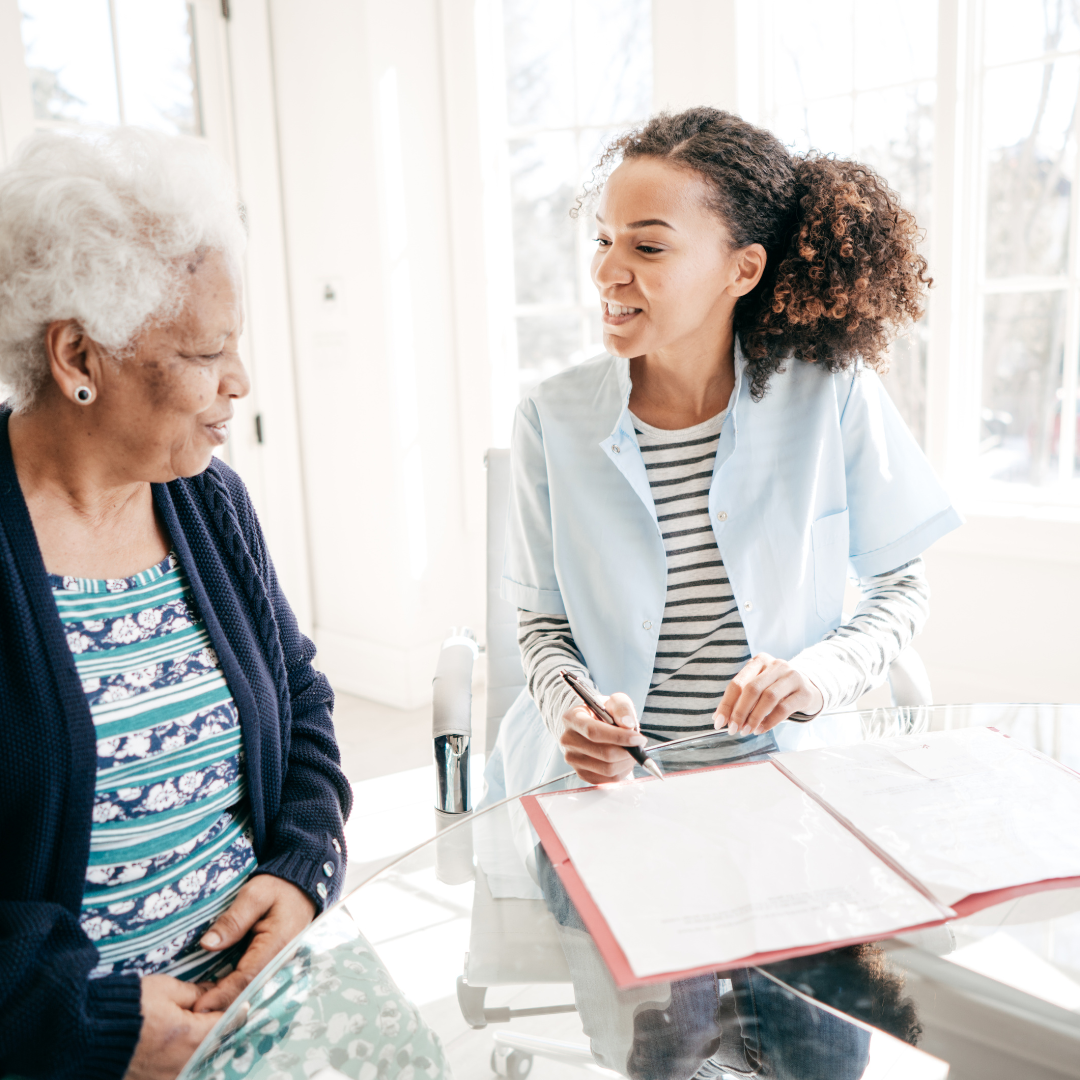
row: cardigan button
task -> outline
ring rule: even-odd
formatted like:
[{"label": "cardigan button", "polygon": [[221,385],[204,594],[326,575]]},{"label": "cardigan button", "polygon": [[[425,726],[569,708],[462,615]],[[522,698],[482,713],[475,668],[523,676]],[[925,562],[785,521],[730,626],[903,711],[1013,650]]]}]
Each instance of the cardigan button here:
[{"label": "cardigan button", "polygon": [[328,877],[332,877],[336,869],[334,863],[328,861],[323,864],[323,872]]},{"label": "cardigan button", "polygon": [[340,854],[342,850],[339,842],[336,838],[332,838],[331,843],[335,851]]},{"label": "cardigan button", "polygon": [[319,882],[316,886],[316,892],[320,899],[324,900],[327,898],[328,892],[325,883]]},{"label": "cardigan button", "polygon": [[722,522],[727,520],[728,515],[726,511],[719,511],[716,515],[716,519]]},{"label": "cardigan button", "polygon": [[753,607],[752,601],[746,601],[744,605],[745,610],[751,611]]},{"label": "cardigan button", "polygon": [[619,446],[614,444],[613,443],[612,448],[613,452],[617,454],[621,452]]},{"label": "cardigan button", "polygon": [[643,629],[647,630],[651,630],[652,625],[651,621],[647,620],[642,622]]}]

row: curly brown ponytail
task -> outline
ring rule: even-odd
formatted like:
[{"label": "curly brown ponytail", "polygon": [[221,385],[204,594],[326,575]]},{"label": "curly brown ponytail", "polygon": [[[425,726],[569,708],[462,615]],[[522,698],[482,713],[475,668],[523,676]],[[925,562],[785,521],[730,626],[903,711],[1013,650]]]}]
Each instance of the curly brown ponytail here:
[{"label": "curly brown ponytail", "polygon": [[821,155],[792,156],[774,135],[727,112],[702,106],[675,115],[663,113],[608,146],[598,167],[601,175],[619,158],[658,157],[704,176],[712,191],[711,208],[724,220],[736,248],[759,242],[767,250],[767,267],[759,284],[735,306],[735,327],[747,358],[753,398],[760,401],[771,377],[789,357],[820,364],[831,373],[848,368],[859,358],[878,371],[887,365],[886,347],[897,330],[922,316],[927,264],[916,248],[920,234],[915,221],[883,179],[865,165]]}]

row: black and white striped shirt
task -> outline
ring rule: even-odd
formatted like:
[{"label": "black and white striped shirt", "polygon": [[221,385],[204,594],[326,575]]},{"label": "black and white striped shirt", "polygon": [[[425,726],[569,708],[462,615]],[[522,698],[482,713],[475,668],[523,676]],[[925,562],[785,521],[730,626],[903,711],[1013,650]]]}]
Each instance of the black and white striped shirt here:
[{"label": "black and white striped shirt", "polygon": [[711,524],[708,505],[715,456],[726,411],[701,424],[674,432],[652,427],[634,416],[635,431],[646,469],[666,552],[667,566],[667,594],[650,687],[641,721],[644,734],[661,741],[713,730],[712,715],[728,682],[751,657],[746,635]]},{"label": "black and white striped shirt", "polygon": [[[651,681],[641,720],[642,731],[652,740],[663,741],[713,730],[712,715],[729,681],[751,657],[747,639],[709,517],[708,496],[725,411],[701,425],[672,432],[654,428],[633,417],[665,546],[667,561],[667,595]],[[895,570],[860,580],[863,598],[849,621],[790,661],[822,691],[826,712],[852,705],[864,692],[883,682],[891,664],[923,626],[928,613],[929,592],[921,558]],[[551,731],[559,733],[563,712],[578,701],[558,676],[561,669],[572,670],[588,681],[589,675],[566,618],[520,610],[518,636],[528,688]]]}]

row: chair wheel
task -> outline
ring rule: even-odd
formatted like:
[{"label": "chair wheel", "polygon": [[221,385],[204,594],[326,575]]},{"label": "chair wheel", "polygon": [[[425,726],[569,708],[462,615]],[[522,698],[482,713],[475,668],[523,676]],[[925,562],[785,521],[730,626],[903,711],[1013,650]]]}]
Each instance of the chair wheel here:
[{"label": "chair wheel", "polygon": [[496,1047],[492,1053],[490,1061],[491,1070],[497,1075],[507,1077],[513,1080],[525,1080],[532,1068],[533,1055],[516,1050],[508,1050],[502,1047]]}]

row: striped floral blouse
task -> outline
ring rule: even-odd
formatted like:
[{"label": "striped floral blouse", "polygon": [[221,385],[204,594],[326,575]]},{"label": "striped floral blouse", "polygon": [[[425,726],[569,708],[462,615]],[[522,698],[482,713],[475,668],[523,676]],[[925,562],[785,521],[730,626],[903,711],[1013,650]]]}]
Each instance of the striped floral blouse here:
[{"label": "striped floral blouse", "polygon": [[189,585],[174,554],[156,566],[128,579],[96,580],[50,575],[51,588],[92,714],[97,741],[97,774],[88,867],[80,923],[100,952],[92,978],[114,973],[165,973],[188,980],[219,976],[235,963],[239,949],[215,954],[202,951],[197,942],[256,867],[245,789],[239,715],[204,625],[193,606]]}]

